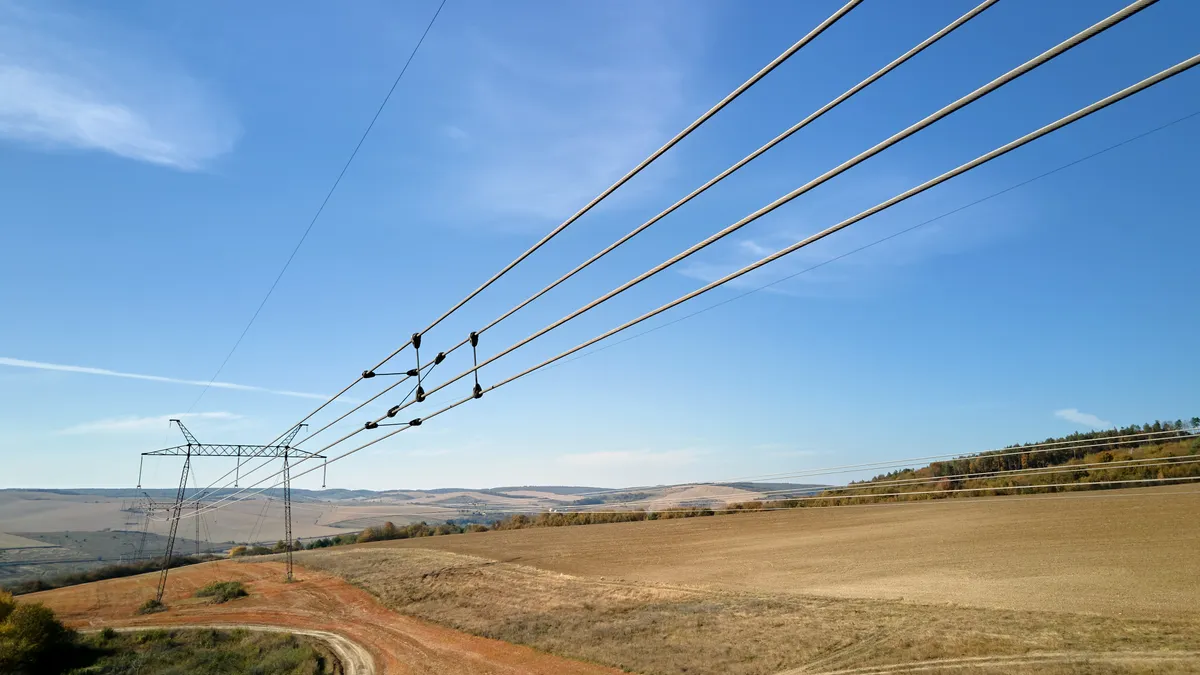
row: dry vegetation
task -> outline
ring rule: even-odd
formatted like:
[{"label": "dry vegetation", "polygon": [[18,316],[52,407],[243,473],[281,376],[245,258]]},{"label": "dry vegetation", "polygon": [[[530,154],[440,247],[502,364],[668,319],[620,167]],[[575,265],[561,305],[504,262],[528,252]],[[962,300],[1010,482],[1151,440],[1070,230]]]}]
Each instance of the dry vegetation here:
[{"label": "dry vegetation", "polygon": [[831,509],[809,509],[732,517],[509,531],[392,542],[306,552],[297,557],[305,565],[337,574],[368,590],[394,610],[480,635],[525,644],[554,653],[645,673],[729,673],[910,672],[910,668],[947,672],[990,664],[995,672],[1195,672],[1200,665],[1200,619],[1196,554],[1200,552],[1200,496],[1183,489],[1150,490]]}]

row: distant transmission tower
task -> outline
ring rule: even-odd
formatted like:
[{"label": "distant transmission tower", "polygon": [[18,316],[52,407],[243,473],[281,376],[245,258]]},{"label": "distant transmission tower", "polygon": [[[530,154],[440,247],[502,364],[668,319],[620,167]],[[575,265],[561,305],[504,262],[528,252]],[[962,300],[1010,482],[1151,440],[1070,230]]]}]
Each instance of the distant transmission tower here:
[{"label": "distant transmission tower", "polygon": [[[179,419],[171,419],[171,423],[177,425],[186,440],[186,444],[144,453],[139,466],[138,488],[141,489],[142,465],[146,456],[183,456],[184,461],[176,497],[170,511],[167,543],[155,598],[158,602],[162,602],[183,508],[191,462],[194,457],[237,457],[240,466],[241,457],[283,458],[284,463],[285,530],[289,539],[288,545],[287,575],[289,582],[292,578],[291,541],[291,492],[289,459],[299,457],[306,459],[326,459],[323,455],[292,448],[290,444],[305,424],[297,425],[274,445],[201,444]],[[196,497],[196,545],[199,553],[199,521],[200,501],[205,495],[200,493]]]}]

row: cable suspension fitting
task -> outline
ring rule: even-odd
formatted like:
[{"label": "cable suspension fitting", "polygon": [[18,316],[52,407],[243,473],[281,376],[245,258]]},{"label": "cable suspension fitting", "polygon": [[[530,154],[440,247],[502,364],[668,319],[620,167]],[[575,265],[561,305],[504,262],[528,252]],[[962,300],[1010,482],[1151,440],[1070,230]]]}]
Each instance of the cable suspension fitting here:
[{"label": "cable suspension fitting", "polygon": [[415,396],[415,401],[419,403],[425,401],[425,392],[422,386],[423,377],[420,357],[421,333],[412,333],[411,342],[413,346],[416,358],[416,364],[415,373],[418,381]]},{"label": "cable suspension fitting", "polygon": [[469,340],[472,348],[473,356],[473,361],[474,367],[472,371],[474,375],[473,398],[478,399],[482,397],[483,393],[481,386],[478,379],[478,363],[477,348],[479,340],[479,335],[477,331],[472,331],[469,336]]}]

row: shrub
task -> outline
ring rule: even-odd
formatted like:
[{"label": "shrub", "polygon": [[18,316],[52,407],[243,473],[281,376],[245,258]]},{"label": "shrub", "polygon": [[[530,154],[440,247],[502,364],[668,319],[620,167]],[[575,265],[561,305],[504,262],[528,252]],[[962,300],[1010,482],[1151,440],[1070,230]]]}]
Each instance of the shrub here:
[{"label": "shrub", "polygon": [[155,613],[164,611],[167,609],[165,605],[158,600],[153,598],[147,600],[138,608],[137,613],[142,615]]},{"label": "shrub", "polygon": [[11,613],[16,608],[16,603],[11,594],[6,592],[0,591],[0,623],[4,622]]},{"label": "shrub", "polygon": [[204,597],[211,598],[211,602],[215,604],[223,603],[237,598],[244,597],[249,595],[242,583],[238,581],[213,581],[195,592],[195,597]]},{"label": "shrub", "polygon": [[0,597],[0,611],[4,612],[4,618],[0,625],[0,673],[37,673],[56,672],[59,668],[53,667],[71,651],[74,644],[75,634],[58,621],[52,610],[38,603],[18,604],[12,601],[11,595],[5,594]]}]

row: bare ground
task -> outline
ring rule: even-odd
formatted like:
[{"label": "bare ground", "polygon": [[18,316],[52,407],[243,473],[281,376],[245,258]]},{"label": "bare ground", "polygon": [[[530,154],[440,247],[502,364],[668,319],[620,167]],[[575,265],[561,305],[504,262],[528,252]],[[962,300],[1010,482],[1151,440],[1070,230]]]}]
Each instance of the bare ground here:
[{"label": "bare ground", "polygon": [[866,675],[914,672],[1161,673],[1200,672],[1200,494],[1175,489],[1073,495],[791,511],[706,518],[438,537],[309,552],[299,557],[303,564],[332,572],[368,590],[397,611],[484,636],[530,645],[545,651],[645,673],[840,673]]},{"label": "bare ground", "polygon": [[[327,632],[339,635],[369,651],[378,673],[511,675],[517,673],[545,675],[613,675],[611,669],[540,653],[530,648],[469,635],[389,611],[367,593],[329,575],[310,570],[300,570],[298,583],[285,584],[283,564],[275,562],[236,563],[222,562],[184,567],[171,572],[166,612],[141,616],[134,612],[143,601],[153,596],[158,576],[153,574],[104,581],[22,596],[21,601],[41,602],[54,609],[67,624],[78,628],[206,625],[213,626],[272,626],[290,630]],[[241,580],[248,588],[251,596],[219,605],[191,597],[197,588],[216,580]]]}]

